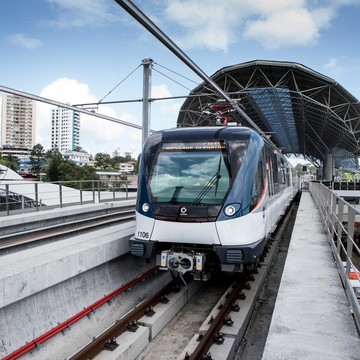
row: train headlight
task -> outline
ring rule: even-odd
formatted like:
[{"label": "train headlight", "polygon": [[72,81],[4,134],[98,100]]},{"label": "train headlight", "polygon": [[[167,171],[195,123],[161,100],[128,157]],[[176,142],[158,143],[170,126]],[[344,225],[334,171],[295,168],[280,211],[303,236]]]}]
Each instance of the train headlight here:
[{"label": "train headlight", "polygon": [[234,214],[236,211],[235,207],[232,205],[228,205],[224,210],[224,211],[227,216],[231,216],[234,215]]},{"label": "train headlight", "polygon": [[230,217],[236,214],[240,209],[241,208],[241,204],[237,203],[232,203],[234,204],[230,204],[226,206],[225,205],[224,211],[225,215],[229,217]]},{"label": "train headlight", "polygon": [[148,203],[144,203],[142,206],[142,211],[145,213],[149,211],[150,207]]}]

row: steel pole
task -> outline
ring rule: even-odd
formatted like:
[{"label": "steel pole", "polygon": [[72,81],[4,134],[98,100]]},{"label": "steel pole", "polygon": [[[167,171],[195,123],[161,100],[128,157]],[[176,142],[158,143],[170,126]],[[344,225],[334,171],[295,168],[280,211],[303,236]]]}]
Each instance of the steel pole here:
[{"label": "steel pole", "polygon": [[142,63],[143,67],[143,96],[142,119],[142,144],[143,146],[150,132],[151,116],[151,98],[150,100],[151,94],[151,72],[153,60],[149,58],[147,59],[143,59]]},{"label": "steel pole", "polygon": [[129,0],[115,0],[119,5],[152,34],[172,52],[201,78],[207,83],[223,98],[230,103],[243,119],[247,121],[252,127],[265,137],[268,138],[266,135],[244,111],[239,105],[235,102],[194,62],[159,28],[155,24],[152,20],[145,15],[138,7]]}]

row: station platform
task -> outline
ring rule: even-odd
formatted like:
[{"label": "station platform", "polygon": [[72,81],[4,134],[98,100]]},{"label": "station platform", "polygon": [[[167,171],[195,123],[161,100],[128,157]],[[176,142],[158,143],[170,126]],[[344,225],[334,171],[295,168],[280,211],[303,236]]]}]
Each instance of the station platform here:
[{"label": "station platform", "polygon": [[291,239],[287,257],[263,355],[262,360],[300,360],[342,359],[347,360],[360,358],[360,338],[350,308],[322,223],[320,213],[310,192],[303,191]]}]

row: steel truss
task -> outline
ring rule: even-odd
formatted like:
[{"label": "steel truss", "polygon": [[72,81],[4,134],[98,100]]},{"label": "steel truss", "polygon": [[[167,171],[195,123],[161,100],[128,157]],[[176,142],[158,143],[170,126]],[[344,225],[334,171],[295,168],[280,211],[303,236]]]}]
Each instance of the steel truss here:
[{"label": "steel truss", "polygon": [[[357,169],[357,158],[360,154],[360,108],[359,101],[334,80],[297,63],[272,61],[253,61],[222,68],[210,77],[233,101],[238,104],[262,132],[269,135],[273,143],[286,154],[301,154],[312,162],[325,161],[328,154],[332,154],[335,159],[335,166],[350,169]],[[189,126],[208,126],[234,121],[242,125],[253,127],[243,117],[239,117],[239,113],[230,109],[229,103],[217,94],[202,96],[203,92],[209,94],[209,85],[204,82],[191,91],[192,97],[187,98],[181,107],[177,122],[178,127]]]}]

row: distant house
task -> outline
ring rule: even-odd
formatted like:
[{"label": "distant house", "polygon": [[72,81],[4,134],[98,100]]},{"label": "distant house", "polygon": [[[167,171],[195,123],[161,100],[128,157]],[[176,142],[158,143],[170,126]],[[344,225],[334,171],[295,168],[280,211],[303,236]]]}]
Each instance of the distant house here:
[{"label": "distant house", "polygon": [[88,165],[92,166],[93,165],[93,161],[90,160],[91,156],[91,154],[81,152],[66,150],[67,151],[62,151],[61,153],[64,160],[69,160],[73,162],[78,165],[82,166],[84,165]]},{"label": "distant house", "polygon": [[[24,177],[31,177],[39,175],[37,174],[32,174],[33,170],[33,165],[31,162],[31,155],[19,155],[17,156],[18,160],[18,172]],[[39,167],[41,174],[44,170],[44,169],[46,161],[45,159],[41,159],[39,163]]]},{"label": "distant house", "polygon": [[30,159],[30,155],[18,155],[18,162],[19,166],[18,167],[18,171],[21,173],[31,173],[32,169],[32,167]]},{"label": "distant house", "polygon": [[120,163],[119,166],[120,172],[126,172],[124,173],[133,172],[135,169],[135,162],[129,161],[131,162]]}]

